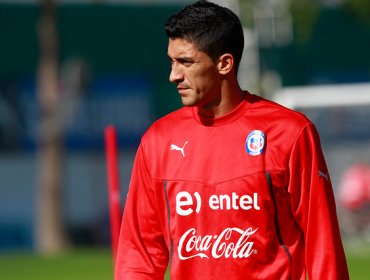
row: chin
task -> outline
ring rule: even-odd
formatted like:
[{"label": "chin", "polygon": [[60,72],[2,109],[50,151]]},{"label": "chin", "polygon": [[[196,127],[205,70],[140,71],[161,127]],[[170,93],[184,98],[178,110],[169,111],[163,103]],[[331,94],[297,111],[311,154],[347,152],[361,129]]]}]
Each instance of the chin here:
[{"label": "chin", "polygon": [[192,107],[197,105],[197,104],[196,100],[190,99],[191,98],[182,97],[181,100],[183,105],[188,107]]}]

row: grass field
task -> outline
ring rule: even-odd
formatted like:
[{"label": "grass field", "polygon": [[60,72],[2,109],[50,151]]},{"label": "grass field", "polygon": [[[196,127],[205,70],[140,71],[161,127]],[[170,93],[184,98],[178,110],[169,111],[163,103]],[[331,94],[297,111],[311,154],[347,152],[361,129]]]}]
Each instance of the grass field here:
[{"label": "grass field", "polygon": [[33,280],[86,280],[113,279],[113,271],[112,256],[110,251],[106,249],[77,249],[69,252],[57,257],[42,257],[36,256],[30,253],[16,253],[0,254],[0,279],[9,280],[18,280],[22,279]]},{"label": "grass field", "polygon": [[[77,249],[57,257],[50,257],[48,258],[36,256],[30,253],[0,253],[0,279],[9,280],[79,280],[106,280],[113,279],[113,268],[111,253],[108,249],[92,249]],[[355,245],[351,244],[346,246],[346,252],[348,264],[351,276],[351,280],[365,280],[369,279],[370,271],[370,245]]]}]

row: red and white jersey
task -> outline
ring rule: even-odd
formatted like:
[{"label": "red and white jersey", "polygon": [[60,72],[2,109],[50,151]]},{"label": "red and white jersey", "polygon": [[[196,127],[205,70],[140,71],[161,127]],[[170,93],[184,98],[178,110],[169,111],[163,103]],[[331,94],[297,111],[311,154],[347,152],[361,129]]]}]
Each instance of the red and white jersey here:
[{"label": "red and white jersey", "polygon": [[329,175],[321,149],[318,134],[313,124],[303,115],[251,94],[247,94],[245,100],[229,114],[215,119],[203,119],[198,115],[196,107],[185,107],[166,116],[153,124],[143,137],[135,161],[123,218],[116,264],[115,279],[163,279],[166,268],[170,266],[171,279],[306,279],[306,273],[312,279],[349,279],[347,267],[340,236],[333,193]]}]

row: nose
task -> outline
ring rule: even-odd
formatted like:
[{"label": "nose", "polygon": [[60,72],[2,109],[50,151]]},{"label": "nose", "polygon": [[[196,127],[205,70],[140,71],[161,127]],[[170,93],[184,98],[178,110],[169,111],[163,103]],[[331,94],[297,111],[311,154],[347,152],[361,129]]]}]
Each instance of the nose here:
[{"label": "nose", "polygon": [[171,68],[170,76],[169,77],[169,81],[173,83],[178,83],[182,81],[183,79],[183,74],[179,66],[176,62],[173,62]]}]

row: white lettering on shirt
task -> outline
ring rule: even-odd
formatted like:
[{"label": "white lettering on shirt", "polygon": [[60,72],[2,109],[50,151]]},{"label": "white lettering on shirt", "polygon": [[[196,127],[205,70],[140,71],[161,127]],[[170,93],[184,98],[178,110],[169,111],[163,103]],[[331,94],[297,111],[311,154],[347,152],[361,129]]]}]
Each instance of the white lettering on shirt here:
[{"label": "white lettering on shirt", "polygon": [[[247,211],[253,209],[258,211],[260,209],[258,193],[253,193],[253,195],[239,195],[235,192],[232,192],[231,195],[225,194],[215,195],[211,195],[208,200],[208,205],[211,210],[242,210]],[[195,192],[191,194],[185,191],[180,191],[176,196],[176,213],[182,216],[186,216],[190,215],[195,212],[198,213],[200,212],[202,204],[202,199],[199,193]]]},{"label": "white lettering on shirt", "polygon": [[197,257],[204,258],[213,258],[217,259],[222,258],[232,258],[236,259],[249,258],[253,252],[257,252],[254,248],[254,241],[250,240],[253,235],[257,232],[258,228],[254,229],[250,227],[245,230],[235,227],[231,228],[226,228],[218,235],[204,235],[206,236],[197,235],[196,228],[191,228],[184,233],[179,240],[178,251],[179,260],[185,260]]},{"label": "white lettering on shirt", "polygon": [[251,209],[260,210],[260,208],[258,200],[258,193],[253,193],[253,198],[249,195],[244,195],[240,196],[234,192],[233,192],[231,196],[227,195],[211,195],[209,199],[209,207],[213,210],[232,210],[230,209],[237,210],[241,209],[244,210],[249,210]]}]

